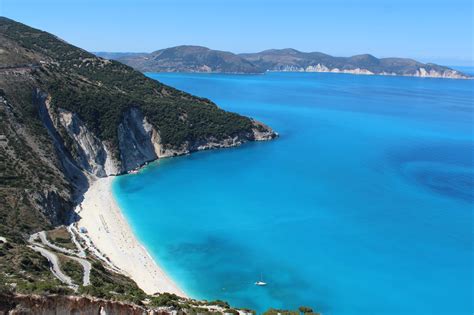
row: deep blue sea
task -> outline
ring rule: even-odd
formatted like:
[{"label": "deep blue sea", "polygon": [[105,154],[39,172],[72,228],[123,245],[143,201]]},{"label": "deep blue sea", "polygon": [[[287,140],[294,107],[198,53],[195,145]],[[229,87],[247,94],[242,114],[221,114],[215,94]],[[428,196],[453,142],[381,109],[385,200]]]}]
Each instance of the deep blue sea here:
[{"label": "deep blue sea", "polygon": [[[209,98],[223,108],[259,119],[274,128],[281,135],[276,141],[247,144],[237,148],[209,151],[154,162],[139,174],[118,177],[114,183],[114,193],[134,231],[158,262],[187,294],[194,298],[227,300],[234,306],[253,308],[260,312],[270,307],[290,309],[306,304],[325,315],[378,314],[474,314],[473,208],[474,202],[474,80],[455,80],[315,73],[268,73],[263,75],[175,74],[153,74],[149,77],[196,95]],[[265,287],[256,287],[253,283],[261,278],[269,284]]]}]

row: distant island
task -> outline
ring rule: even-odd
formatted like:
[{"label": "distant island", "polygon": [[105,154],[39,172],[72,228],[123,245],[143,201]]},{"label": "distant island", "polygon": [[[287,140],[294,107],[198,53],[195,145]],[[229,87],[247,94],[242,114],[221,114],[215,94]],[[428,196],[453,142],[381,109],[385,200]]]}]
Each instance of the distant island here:
[{"label": "distant island", "polygon": [[321,72],[372,75],[404,76],[461,79],[469,79],[471,76],[445,66],[429,63],[423,63],[409,58],[377,58],[369,54],[356,55],[351,57],[335,57],[319,52],[302,52],[295,49],[271,49],[256,53],[235,54],[230,52],[215,50],[200,46],[183,45],[159,50],[149,53],[130,53],[96,52],[95,55],[108,59],[116,60],[132,67],[140,72],[192,72],[215,73],[234,73],[257,74],[269,71],[292,72]]}]

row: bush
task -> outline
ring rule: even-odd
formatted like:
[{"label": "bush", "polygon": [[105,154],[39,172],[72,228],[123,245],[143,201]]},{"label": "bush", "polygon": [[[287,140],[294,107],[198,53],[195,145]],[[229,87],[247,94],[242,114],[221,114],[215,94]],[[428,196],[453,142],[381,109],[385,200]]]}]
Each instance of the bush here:
[{"label": "bush", "polygon": [[152,297],[150,300],[150,305],[153,306],[161,306],[178,307],[180,298],[176,295],[171,293],[162,293],[157,296]]}]

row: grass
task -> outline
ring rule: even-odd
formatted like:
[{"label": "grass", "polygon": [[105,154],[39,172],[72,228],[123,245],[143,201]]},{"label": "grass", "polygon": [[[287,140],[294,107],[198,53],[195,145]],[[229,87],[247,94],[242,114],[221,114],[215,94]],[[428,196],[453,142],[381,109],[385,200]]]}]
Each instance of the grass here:
[{"label": "grass", "polygon": [[84,270],[81,264],[73,259],[67,257],[67,256],[60,254],[58,254],[59,261],[61,270],[72,279],[74,283],[78,285],[82,285],[83,284],[83,280]]}]

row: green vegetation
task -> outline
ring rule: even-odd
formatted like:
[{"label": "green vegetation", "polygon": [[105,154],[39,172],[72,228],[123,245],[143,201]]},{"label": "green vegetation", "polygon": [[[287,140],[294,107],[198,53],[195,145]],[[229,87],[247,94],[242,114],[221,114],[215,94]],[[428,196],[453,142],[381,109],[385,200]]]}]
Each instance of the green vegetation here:
[{"label": "green vegetation", "polygon": [[149,78],[127,66],[117,62],[100,59],[89,53],[59,40],[54,36],[9,20],[1,19],[0,24],[3,35],[27,50],[36,52],[36,59],[43,62],[39,70],[35,71],[36,80],[41,83],[43,89],[51,94],[53,107],[66,109],[76,113],[101,140],[109,140],[117,149],[118,145],[117,128],[121,121],[125,112],[133,107],[139,108],[154,126],[158,127],[163,142],[173,147],[178,147],[186,142],[195,143],[209,138],[222,139],[232,136],[243,135],[250,132],[253,125],[250,119],[236,114],[223,111],[207,99],[198,98],[164,85]]},{"label": "green vegetation", "polygon": [[79,293],[104,298],[132,302],[138,304],[142,304],[142,301],[148,296],[138,287],[134,281],[122,275],[110,271],[104,268],[102,264],[96,260],[92,262],[91,279],[91,286],[80,287]]},{"label": "green vegetation", "polygon": [[72,259],[71,259],[64,255],[58,254],[59,259],[60,263],[60,267],[64,273],[70,277],[72,277],[71,278],[75,284],[81,285],[83,282],[83,273],[84,271],[82,265],[76,261]]},{"label": "green vegetation", "polygon": [[220,300],[214,300],[216,301],[212,301],[207,304],[212,305],[214,305],[219,306],[223,308],[230,308],[230,306],[227,302]]},{"label": "green vegetation", "polygon": [[[0,92],[0,218],[0,236],[9,240],[4,244],[0,244],[0,293],[71,294],[89,295],[97,297],[140,304],[148,299],[152,305],[164,305],[186,309],[193,313],[209,313],[205,304],[166,294],[149,297],[129,278],[105,268],[99,261],[91,257],[86,258],[92,262],[91,285],[79,287],[78,292],[73,291],[54,277],[47,260],[28,246],[27,239],[34,232],[46,230],[48,239],[59,246],[71,249],[75,248],[66,229],[57,227],[66,222],[73,205],[73,196],[81,192],[82,178],[80,172],[69,173],[63,163],[64,157],[75,156],[75,147],[67,133],[60,128],[52,133],[59,140],[55,144],[42,119],[45,115],[39,105],[43,103],[43,97],[50,97],[52,110],[64,109],[74,112],[98,138],[109,143],[114,154],[120,155],[117,130],[125,114],[133,108],[138,108],[159,132],[164,146],[170,148],[203,144],[210,140],[220,140],[230,137],[238,137],[242,140],[249,140],[253,135],[254,122],[248,118],[221,110],[209,100],[196,97],[161,84],[126,66],[114,61],[103,60],[83,50],[68,44],[51,35],[5,18],[0,17]],[[60,265],[64,272],[80,285],[83,277],[83,267],[76,261],[56,252],[60,260]],[[235,314],[226,302],[216,301],[212,302]]]},{"label": "green vegetation", "polygon": [[189,72],[204,71],[201,69],[206,69],[206,71],[229,73],[262,73],[261,69],[238,55],[228,52],[209,49],[201,46],[194,46],[184,45],[160,50],[153,52],[149,54],[145,53],[137,54],[132,53],[114,54],[97,54],[108,59],[114,59],[124,63],[142,72]]},{"label": "green vegetation", "polygon": [[47,260],[39,254],[28,247],[24,244],[18,244],[9,240],[4,244],[0,244],[0,284],[1,282],[0,292],[6,293],[11,292],[51,294],[72,294],[71,290],[55,279],[49,269],[49,264]]},{"label": "green vegetation", "polygon": [[160,295],[154,296],[150,298],[150,306],[156,306],[154,307],[161,306],[177,307],[180,305],[179,300],[180,302],[180,297],[174,294],[168,293],[161,293]]}]

